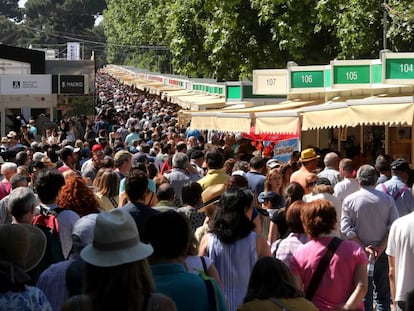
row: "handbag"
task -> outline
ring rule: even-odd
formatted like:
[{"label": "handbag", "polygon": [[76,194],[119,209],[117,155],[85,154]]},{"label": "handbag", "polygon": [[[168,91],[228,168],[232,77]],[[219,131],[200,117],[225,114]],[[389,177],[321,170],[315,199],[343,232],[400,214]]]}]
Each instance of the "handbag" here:
[{"label": "handbag", "polygon": [[319,285],[324,273],[326,270],[336,250],[342,241],[342,240],[336,237],[334,237],[330,242],[324,255],[319,262],[317,267],[312,277],[306,292],[306,299],[310,300],[311,301]]},{"label": "handbag", "polygon": [[283,303],[283,302],[275,298],[271,297],[272,298],[269,298],[271,302],[272,302],[278,306],[281,310],[282,311],[289,311],[289,310]]},{"label": "handbag", "polygon": [[216,289],[212,278],[208,276],[208,268],[204,257],[203,256],[199,256],[200,259],[202,263],[204,271],[201,271],[199,275],[200,275],[204,282],[206,287],[208,298],[209,310],[212,311],[218,311],[219,309],[219,305],[217,297]]}]

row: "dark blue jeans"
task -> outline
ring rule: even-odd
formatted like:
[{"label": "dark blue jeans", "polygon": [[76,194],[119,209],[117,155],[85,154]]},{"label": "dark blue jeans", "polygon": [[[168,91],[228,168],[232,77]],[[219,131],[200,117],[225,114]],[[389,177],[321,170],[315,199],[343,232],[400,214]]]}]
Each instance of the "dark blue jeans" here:
[{"label": "dark blue jeans", "polygon": [[364,299],[365,311],[373,311],[373,301],[375,300],[377,306],[376,311],[390,311],[391,297],[390,299],[389,275],[388,276],[389,271],[388,260],[387,256],[384,251],[375,263],[374,272],[373,277],[368,279],[368,289],[367,294]]}]

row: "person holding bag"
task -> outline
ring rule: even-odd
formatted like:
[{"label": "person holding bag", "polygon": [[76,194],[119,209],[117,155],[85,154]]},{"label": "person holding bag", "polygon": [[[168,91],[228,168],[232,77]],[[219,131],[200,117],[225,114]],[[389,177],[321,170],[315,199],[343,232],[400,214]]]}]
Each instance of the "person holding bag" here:
[{"label": "person holding bag", "polygon": [[301,211],[301,217],[305,232],[311,240],[297,249],[290,262],[290,267],[299,288],[303,290],[308,300],[312,301],[319,310],[364,310],[363,299],[367,291],[368,285],[367,268],[368,258],[363,248],[355,242],[350,240],[340,240],[336,235],[337,220],[335,207],[328,200],[320,199],[305,204]]}]

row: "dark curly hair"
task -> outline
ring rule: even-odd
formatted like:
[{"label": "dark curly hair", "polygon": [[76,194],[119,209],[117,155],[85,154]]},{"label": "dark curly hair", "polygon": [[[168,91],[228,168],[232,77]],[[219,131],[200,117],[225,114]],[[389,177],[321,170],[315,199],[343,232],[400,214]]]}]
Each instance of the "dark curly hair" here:
[{"label": "dark curly hair", "polygon": [[93,213],[99,213],[100,209],[99,204],[91,188],[87,186],[87,185],[83,178],[76,176],[72,176],[68,178],[67,177],[65,185],[62,188],[57,201],[59,207],[61,208],[73,210],[75,212],[81,217]]},{"label": "dark curly hair", "polygon": [[220,200],[218,208],[216,210],[211,226],[211,232],[216,235],[221,242],[228,244],[233,243],[249,235],[252,230],[254,230],[255,225],[245,214],[247,208],[250,208],[252,203],[253,197],[249,190],[236,187],[228,189],[225,191]]}]

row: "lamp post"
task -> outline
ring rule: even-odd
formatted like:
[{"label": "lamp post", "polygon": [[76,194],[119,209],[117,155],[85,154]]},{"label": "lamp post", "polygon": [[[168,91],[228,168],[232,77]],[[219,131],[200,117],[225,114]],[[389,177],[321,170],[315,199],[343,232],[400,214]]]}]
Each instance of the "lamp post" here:
[{"label": "lamp post", "polygon": [[383,22],[382,20],[383,26],[383,50],[387,50],[387,39],[388,21],[387,19],[388,15],[387,10],[387,5],[386,0],[383,0],[382,4],[383,10]]}]

